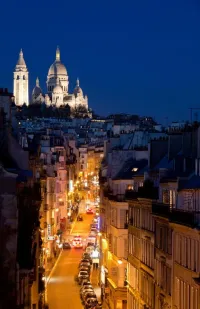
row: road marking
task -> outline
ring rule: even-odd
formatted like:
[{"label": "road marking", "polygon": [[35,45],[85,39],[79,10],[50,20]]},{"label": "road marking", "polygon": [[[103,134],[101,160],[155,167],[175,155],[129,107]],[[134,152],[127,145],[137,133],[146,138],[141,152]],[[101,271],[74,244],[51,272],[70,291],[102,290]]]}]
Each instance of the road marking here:
[{"label": "road marking", "polygon": [[63,250],[62,248],[57,259],[48,277],[46,280],[46,285],[47,285],[56,267],[60,258],[63,251]]}]

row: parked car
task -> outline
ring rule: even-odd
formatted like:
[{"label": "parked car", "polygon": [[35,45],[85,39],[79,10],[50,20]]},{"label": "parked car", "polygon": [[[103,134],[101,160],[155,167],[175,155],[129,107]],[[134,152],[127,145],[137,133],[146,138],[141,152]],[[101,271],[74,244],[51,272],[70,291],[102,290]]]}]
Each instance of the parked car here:
[{"label": "parked car", "polygon": [[79,270],[80,271],[87,271],[90,276],[90,267],[82,265],[81,266]]},{"label": "parked car", "polygon": [[83,301],[84,301],[84,297],[87,295],[89,294],[87,293],[92,293],[90,294],[95,295],[93,288],[87,288],[89,289],[85,289],[81,292],[80,296]]},{"label": "parked car", "polygon": [[90,253],[86,253],[89,255],[83,257],[83,259],[87,259],[91,266],[92,262],[92,259],[90,255],[88,254]]},{"label": "parked car", "polygon": [[87,299],[87,300],[84,305],[84,307],[85,309],[94,308],[98,303],[97,299],[95,298],[91,298]]},{"label": "parked car", "polygon": [[83,285],[80,289],[80,293],[81,293],[86,290],[88,289],[92,289],[93,291],[93,288],[91,284],[85,284],[87,285]]},{"label": "parked car", "polygon": [[97,297],[94,291],[89,291],[85,293],[84,292],[83,298],[82,298],[84,303],[90,298],[97,299]]},{"label": "parked car", "polygon": [[63,249],[71,249],[71,244],[68,242],[64,242],[63,245]]},{"label": "parked car", "polygon": [[96,223],[92,223],[90,226],[91,230],[93,228],[97,229],[98,228],[98,224]]},{"label": "parked car", "polygon": [[91,260],[91,257],[89,253],[85,252],[84,252],[82,256],[83,259],[86,259]]},{"label": "parked car", "polygon": [[86,267],[91,268],[91,263],[87,262],[81,262],[79,265],[79,269],[82,267]]},{"label": "parked car", "polygon": [[82,215],[78,215],[77,217],[77,221],[83,221],[83,216]]},{"label": "parked car", "polygon": [[91,259],[92,258],[84,258],[80,260],[80,263],[87,262],[85,263],[90,263]]},{"label": "parked car", "polygon": [[87,285],[91,285],[91,282],[89,280],[85,279],[86,280],[83,280],[81,284],[81,288],[82,288]]},{"label": "parked car", "polygon": [[88,280],[89,279],[89,275],[87,271],[80,271],[78,275],[78,280],[79,286],[81,284],[82,280],[87,279]]}]

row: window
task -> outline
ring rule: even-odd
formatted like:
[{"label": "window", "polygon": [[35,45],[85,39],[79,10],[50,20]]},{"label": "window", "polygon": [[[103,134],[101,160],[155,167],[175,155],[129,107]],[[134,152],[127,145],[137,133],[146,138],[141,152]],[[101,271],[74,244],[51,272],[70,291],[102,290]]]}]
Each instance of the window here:
[{"label": "window", "polygon": [[139,270],[133,266],[134,265],[129,264],[127,276],[128,282],[129,284],[134,290],[139,291]]},{"label": "window", "polygon": [[152,269],[154,268],[154,246],[151,242],[150,240],[142,239],[141,240],[141,261],[146,265]]},{"label": "window", "polygon": [[171,268],[162,261],[156,259],[155,262],[155,278],[156,284],[162,288],[168,295],[171,295]]},{"label": "window", "polygon": [[157,248],[162,250],[167,253],[171,255],[172,253],[172,230],[166,226],[158,223],[156,223],[156,234],[155,245]]},{"label": "window", "polygon": [[174,208],[176,204],[176,194],[175,190],[170,190],[169,193],[169,197],[170,207]]},{"label": "window", "polygon": [[178,309],[182,309],[182,308],[186,309],[189,308],[198,309],[199,299],[198,288],[194,287],[186,282],[176,277],[175,280],[175,288],[176,292],[175,297],[175,305],[176,305]]},{"label": "window", "polygon": [[133,190],[133,185],[129,185],[131,184],[127,185],[127,190]]},{"label": "window", "polygon": [[162,199],[163,203],[168,204],[169,204],[170,200],[169,194],[169,190],[167,189],[163,189],[162,194]]},{"label": "window", "polygon": [[175,259],[177,263],[193,271],[198,272],[200,271],[199,260],[200,249],[200,245],[199,241],[190,238],[180,234],[176,233],[175,236],[175,249],[176,247],[175,254]]}]

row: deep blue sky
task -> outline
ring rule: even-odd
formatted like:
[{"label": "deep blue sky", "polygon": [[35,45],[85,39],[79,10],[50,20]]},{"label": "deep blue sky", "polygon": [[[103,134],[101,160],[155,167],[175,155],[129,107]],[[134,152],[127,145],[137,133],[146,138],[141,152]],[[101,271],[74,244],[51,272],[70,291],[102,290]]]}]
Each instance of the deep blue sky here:
[{"label": "deep blue sky", "polygon": [[61,60],[66,66],[69,74],[70,88],[74,86],[76,77],[79,77],[82,88],[89,98],[89,105],[100,114],[107,114],[113,112],[124,112],[145,115],[151,115],[163,123],[166,116],[171,120],[180,120],[189,118],[188,107],[200,107],[200,0],[153,0],[111,1],[113,0],[89,1],[77,0],[73,1],[29,0],[13,1],[8,0],[1,4],[0,30],[1,28],[0,47],[1,66],[0,75],[0,87],[7,87],[12,91],[12,75],[21,46],[30,74],[30,90],[34,85],[36,77],[39,76],[42,88],[46,91],[46,78],[49,67],[54,60],[56,46],[59,45],[61,50]]}]

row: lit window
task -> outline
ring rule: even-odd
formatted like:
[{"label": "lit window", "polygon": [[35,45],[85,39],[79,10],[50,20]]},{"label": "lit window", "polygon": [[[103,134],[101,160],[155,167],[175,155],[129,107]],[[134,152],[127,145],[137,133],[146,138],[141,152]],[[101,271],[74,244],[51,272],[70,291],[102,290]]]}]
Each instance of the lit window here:
[{"label": "lit window", "polygon": [[133,190],[133,185],[128,185],[127,188],[127,190]]}]

